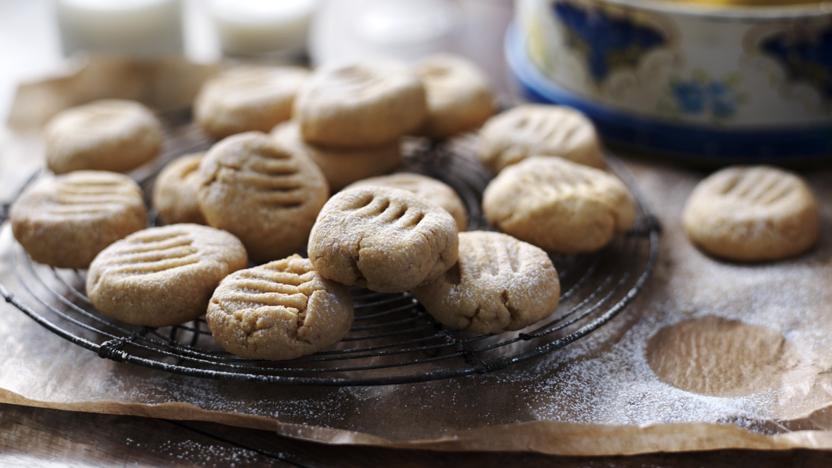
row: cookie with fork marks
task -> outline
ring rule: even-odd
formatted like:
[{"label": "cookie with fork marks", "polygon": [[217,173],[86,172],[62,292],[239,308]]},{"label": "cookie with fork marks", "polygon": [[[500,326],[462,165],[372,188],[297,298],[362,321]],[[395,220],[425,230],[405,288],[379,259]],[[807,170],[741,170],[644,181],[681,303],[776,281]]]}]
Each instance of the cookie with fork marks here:
[{"label": "cookie with fork marks", "polygon": [[86,268],[99,252],[112,243],[134,232],[146,228],[147,216],[140,187],[129,177],[116,173],[101,171],[77,171],[65,175],[41,178],[26,189],[11,208],[10,220],[15,237],[35,261],[63,268]]},{"label": "cookie with fork marks", "polygon": [[561,158],[545,157],[533,157],[506,169],[490,182],[484,193],[483,208],[488,221],[504,232],[549,251],[567,254],[597,251],[609,243],[616,234],[624,232],[634,225],[636,214],[635,203],[627,187],[616,177],[604,171],[573,163]]},{"label": "cookie with fork marks", "polygon": [[297,92],[310,73],[306,69],[288,66],[276,67],[254,66],[241,66],[218,74],[203,85],[194,103],[195,119],[203,130],[213,137],[220,138],[247,131],[261,131],[266,132],[279,123],[287,120],[291,117],[293,103]]},{"label": "cookie with fork marks", "polygon": [[521,105],[493,117],[486,122],[480,133],[480,141],[479,156],[484,165],[496,173],[531,156],[552,156],[561,157],[576,163],[598,168],[604,168],[606,164],[604,159],[603,148],[592,122],[581,113],[566,107],[546,105]]},{"label": "cookie with fork marks", "polygon": [[335,344],[349,331],[353,318],[353,306],[347,288],[322,278],[313,268],[310,261],[297,255],[233,273],[223,280],[211,298],[206,318],[215,340],[227,351],[245,358],[276,360],[290,359],[313,353]]},{"label": "cookie with fork marks", "polygon": [[401,292],[410,290],[443,274],[456,262],[458,254],[458,234],[455,222],[448,212],[436,205],[422,200],[406,190],[372,186],[346,189],[333,196],[323,208],[312,230],[308,246],[309,258],[322,276],[346,285],[359,285],[378,292]]},{"label": "cookie with fork marks", "polygon": [[466,229],[468,222],[467,212],[464,204],[455,190],[446,184],[436,179],[416,173],[401,172],[384,176],[372,177],[354,183],[349,187],[364,186],[382,186],[407,190],[422,199],[433,203],[445,209],[456,221],[458,230],[462,231]]},{"label": "cookie with fork marks", "polygon": [[317,145],[347,148],[364,148],[388,144],[419,127],[427,114],[426,92],[420,79],[408,68],[397,63],[385,62],[361,62],[320,69],[314,73],[311,79],[301,88],[295,101],[294,114],[304,140]]},{"label": "cookie with fork marks", "polygon": [[547,317],[554,312],[559,301],[560,289],[558,274],[548,255],[541,249],[507,235],[493,232],[474,231],[461,233],[459,237],[459,261],[453,268],[432,282],[413,291],[414,296],[424,305],[428,313],[447,328],[483,333],[494,333],[523,328]]},{"label": "cookie with fork marks", "polygon": [[242,241],[251,257],[258,262],[282,258],[302,250],[318,213],[328,198],[329,191],[326,180],[318,167],[306,155],[291,152],[279,146],[272,137],[260,132],[248,132],[226,138],[210,149],[201,162],[198,175],[198,198],[200,208],[208,224],[232,233]]},{"label": "cookie with fork marks", "polygon": [[44,131],[46,161],[48,168],[56,174],[61,174],[81,170],[96,170],[126,172],[136,168],[155,158],[162,148],[164,136],[161,123],[150,109],[137,102],[113,99],[104,99],[61,111],[50,120]]},{"label": "cookie with fork marks", "polygon": [[197,195],[198,187],[197,172],[204,153],[193,153],[178,158],[167,164],[155,180],[153,196],[153,205],[157,212],[159,217],[165,224],[185,223],[206,224],[198,204]]},{"label": "cookie with fork marks", "polygon": [[416,65],[416,71],[425,84],[428,106],[428,115],[423,129],[427,135],[437,138],[445,138],[478,128],[494,113],[495,108],[494,99],[484,74],[476,65],[462,57],[445,54],[426,57]]},{"label": "cookie with fork marks", "polygon": [[86,278],[86,291],[92,304],[103,314],[126,323],[155,327],[180,324],[194,319],[204,313],[213,291],[225,276],[247,265],[247,253],[240,241],[229,233],[209,227],[192,224],[175,224],[169,226],[150,228],[135,233],[111,245],[100,253],[91,264]]},{"label": "cookie with fork marks", "polygon": [[684,229],[692,242],[707,253],[725,259],[739,261],[762,261],[783,259],[803,253],[815,244],[819,236],[820,225],[818,204],[808,185],[798,176],[784,170],[767,166],[738,166],[720,170],[699,183],[688,199],[683,216]]}]

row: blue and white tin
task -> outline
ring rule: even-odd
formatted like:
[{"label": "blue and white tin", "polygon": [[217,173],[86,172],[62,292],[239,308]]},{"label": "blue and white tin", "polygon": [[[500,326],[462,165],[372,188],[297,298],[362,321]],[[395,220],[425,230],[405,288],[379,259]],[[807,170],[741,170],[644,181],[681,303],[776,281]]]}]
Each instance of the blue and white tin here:
[{"label": "blue and white tin", "polygon": [[800,6],[723,8],[655,0],[516,0],[516,20],[506,36],[506,56],[524,94],[532,100],[570,105],[590,115],[608,141],[641,149],[710,163],[824,160],[832,161],[832,1]]}]

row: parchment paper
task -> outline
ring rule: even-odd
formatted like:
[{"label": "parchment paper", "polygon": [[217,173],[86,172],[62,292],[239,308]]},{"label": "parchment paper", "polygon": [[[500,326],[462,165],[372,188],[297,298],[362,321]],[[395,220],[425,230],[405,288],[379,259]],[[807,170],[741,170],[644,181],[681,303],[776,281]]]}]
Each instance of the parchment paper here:
[{"label": "parchment paper", "polygon": [[[587,338],[547,357],[494,374],[414,385],[335,388],[236,383],[184,377],[103,359],[50,333],[5,303],[0,308],[0,402],[82,411],[208,421],[277,431],[282,434],[326,443],[363,444],[445,450],[514,450],[569,455],[610,455],[734,448],[761,449],[817,448],[832,449],[832,197],[832,171],[825,169],[806,173],[823,206],[823,239],[814,251],[795,260],[759,265],[732,265],[706,257],[689,245],[679,227],[680,210],[688,193],[704,174],[656,161],[626,157],[626,166],[635,174],[638,187],[665,227],[659,263],[647,289],[615,320]],[[144,65],[96,61],[63,77],[22,87],[9,117],[14,130],[1,140],[0,193],[5,199],[31,168],[41,164],[42,156],[37,136],[29,131],[60,107],[99,97],[123,96],[164,104],[172,89],[190,98],[197,84],[214,69],[181,63]],[[7,225],[0,231],[0,282],[9,287],[15,284],[8,262],[13,240]],[[132,84],[125,90],[125,75]]]}]

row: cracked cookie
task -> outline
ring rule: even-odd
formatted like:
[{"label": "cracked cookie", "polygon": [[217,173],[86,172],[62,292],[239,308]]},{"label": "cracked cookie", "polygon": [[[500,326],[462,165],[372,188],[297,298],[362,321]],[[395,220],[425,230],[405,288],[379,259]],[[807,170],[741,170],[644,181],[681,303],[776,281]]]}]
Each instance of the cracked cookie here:
[{"label": "cracked cookie", "polygon": [[347,288],[324,279],[314,270],[310,261],[296,255],[233,273],[223,280],[211,298],[206,318],[214,339],[228,352],[247,358],[277,360],[290,359],[317,352],[338,342],[350,329],[353,318],[353,307]]},{"label": "cracked cookie", "polygon": [[403,189],[414,194],[419,198],[437,205],[446,210],[454,219],[459,231],[465,231],[468,222],[466,208],[454,189],[441,181],[419,174],[402,172],[385,176],[376,177],[365,179],[355,183],[349,187],[372,186],[378,186]]},{"label": "cracked cookie", "polygon": [[250,66],[236,68],[226,71],[213,78],[203,85],[194,103],[195,118],[200,127],[211,136],[218,138],[248,131],[260,131],[267,132],[279,123],[290,118],[295,97],[299,89],[309,76],[309,71],[299,67],[259,67]]},{"label": "cracked cookie", "polygon": [[159,217],[165,224],[188,223],[205,224],[205,220],[199,208],[197,197],[198,185],[197,174],[203,153],[198,153],[183,156],[167,164],[156,179],[153,196],[153,206],[157,212]]},{"label": "cracked cookie", "polygon": [[489,232],[474,231],[459,234],[459,261],[453,268],[432,282],[413,290],[414,296],[422,303],[429,314],[447,328],[483,333],[492,333],[523,328],[547,317],[553,313],[559,301],[560,286],[557,272],[548,255],[541,249],[504,234]]},{"label": "cracked cookie", "polygon": [[35,261],[63,268],[86,268],[99,252],[115,241],[147,226],[147,215],[139,186],[129,177],[111,172],[97,171],[77,171],[65,175],[45,177],[38,180],[25,190],[11,208],[10,221],[14,236]]},{"label": "cracked cookie", "polygon": [[222,279],[230,273],[247,265],[246,251],[238,239],[224,231],[194,224],[177,224],[169,226],[150,228],[135,233],[107,247],[93,261],[87,274],[86,291],[92,304],[103,314],[126,323],[155,327],[179,324],[194,319],[204,313],[212,293]]},{"label": "cracked cookie", "polygon": [[360,148],[388,144],[419,127],[426,116],[427,108],[424,86],[417,76],[403,65],[384,62],[364,62],[344,65],[318,70],[301,89],[295,102],[294,117],[299,123],[303,139],[310,143],[324,146]]},{"label": "cracked cookie", "polygon": [[480,131],[479,156],[484,165],[496,173],[531,156],[557,156],[579,164],[600,168],[605,168],[603,149],[595,129],[591,121],[579,112],[566,107],[542,105],[521,105],[491,118]]},{"label": "cracked cookie", "polygon": [[437,138],[445,138],[463,132],[475,129],[481,125],[494,113],[495,105],[487,80],[482,72],[471,62],[458,56],[448,55],[437,55],[426,58],[417,64],[416,72],[423,81],[426,90],[428,114],[423,130],[429,136]]},{"label": "cracked cookie", "polygon": [[440,276],[456,262],[458,253],[457,229],[453,218],[442,208],[422,200],[411,193],[400,189],[371,186],[351,188],[338,193],[329,200],[321,211],[311,233],[308,246],[309,258],[322,276],[346,285],[359,285],[378,292],[404,292]]},{"label": "cracked cookie", "polygon": [[502,231],[546,250],[566,254],[597,251],[609,243],[616,233],[627,231],[634,223],[636,214],[634,201],[626,186],[616,177],[604,171],[573,163],[560,158],[546,157],[534,157],[507,168],[489,183],[484,193],[483,208],[488,221]]},{"label": "cracked cookie", "polygon": [[122,100],[101,100],[62,111],[53,117],[46,126],[44,135],[47,167],[53,172],[59,174],[80,170],[95,170],[125,172],[133,169],[155,158],[159,153],[163,143],[163,134],[161,124],[151,111],[137,102]]},{"label": "cracked cookie", "polygon": [[198,198],[200,209],[209,225],[231,232],[242,241],[251,257],[258,262],[284,257],[302,250],[319,211],[326,201],[329,193],[326,181],[319,168],[306,156],[289,152],[281,147],[266,133],[248,132],[226,138],[212,147],[202,160],[198,174]]},{"label": "cracked cookie", "polygon": [[398,140],[391,143],[373,147],[363,148],[335,148],[315,145],[305,142],[300,135],[299,128],[296,122],[286,122],[274,128],[272,134],[279,144],[291,152],[299,153],[308,157],[320,168],[333,191],[339,190],[353,182],[369,177],[387,173],[400,165],[402,160],[401,145]]},{"label": "cracked cookie", "polygon": [[709,254],[726,259],[740,261],[757,261],[776,260],[795,256],[811,248],[818,241],[820,225],[818,204],[808,185],[798,176],[784,170],[767,166],[739,166],[720,170],[699,183],[690,196],[684,209],[683,224],[689,238],[697,246]]}]

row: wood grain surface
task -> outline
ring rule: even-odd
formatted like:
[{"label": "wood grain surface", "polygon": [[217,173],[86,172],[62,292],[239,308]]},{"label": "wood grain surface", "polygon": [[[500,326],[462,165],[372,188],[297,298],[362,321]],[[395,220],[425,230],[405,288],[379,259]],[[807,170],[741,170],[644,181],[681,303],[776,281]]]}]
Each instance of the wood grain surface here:
[{"label": "wood grain surface", "polygon": [[350,468],[381,466],[414,467],[422,466],[499,468],[506,466],[549,467],[656,467],[660,466],[693,467],[822,467],[832,465],[832,454],[800,450],[781,452],[723,451],[697,453],[660,454],[631,457],[554,457],[534,454],[512,453],[468,453],[412,451],[346,446],[329,446],[279,437],[269,432],[235,428],[209,423],[187,423],[144,418],[76,413],[6,405],[0,405],[0,466],[39,466],[43,465],[70,466],[180,465],[189,466],[300,466],[319,467],[336,466]]}]

